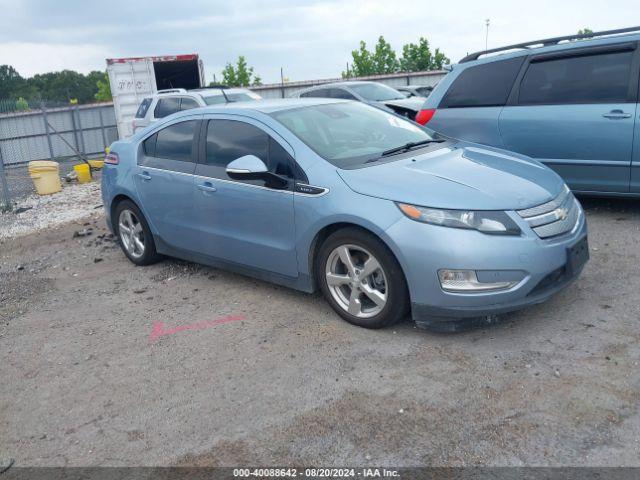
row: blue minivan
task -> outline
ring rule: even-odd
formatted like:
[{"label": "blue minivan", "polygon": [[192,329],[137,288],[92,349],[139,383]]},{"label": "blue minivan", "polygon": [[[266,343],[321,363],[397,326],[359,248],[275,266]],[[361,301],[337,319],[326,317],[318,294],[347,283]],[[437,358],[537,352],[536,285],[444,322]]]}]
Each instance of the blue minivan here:
[{"label": "blue minivan", "polygon": [[620,196],[640,196],[640,127],[638,103],[640,62],[640,27],[541,40],[471,54],[461,60],[433,91],[415,120],[429,128],[448,136],[514,151],[537,159],[557,172],[574,192],[589,194]]}]

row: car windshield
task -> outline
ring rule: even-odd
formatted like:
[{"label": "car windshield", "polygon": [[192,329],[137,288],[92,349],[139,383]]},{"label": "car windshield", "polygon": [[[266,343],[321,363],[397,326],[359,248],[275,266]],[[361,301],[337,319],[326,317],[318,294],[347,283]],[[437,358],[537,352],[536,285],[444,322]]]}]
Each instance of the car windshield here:
[{"label": "car windshield", "polygon": [[369,101],[384,101],[402,99],[406,97],[396,90],[385,85],[374,83],[365,83],[361,84],[357,84],[349,85],[349,88],[354,91],[366,100]]},{"label": "car windshield", "polygon": [[223,103],[226,103],[228,97],[229,102],[230,101],[234,102],[253,101],[262,99],[260,96],[252,92],[237,92],[233,93],[229,92],[225,92],[226,94],[226,98],[222,93],[203,97],[204,100],[207,105],[211,105]]},{"label": "car windshield", "polygon": [[380,158],[383,152],[411,143],[428,141],[434,138],[417,125],[392,114],[387,113],[377,108],[354,102],[341,102],[329,104],[315,105],[273,112],[271,116],[281,123],[320,156],[339,168],[349,168],[358,166],[374,159]]}]

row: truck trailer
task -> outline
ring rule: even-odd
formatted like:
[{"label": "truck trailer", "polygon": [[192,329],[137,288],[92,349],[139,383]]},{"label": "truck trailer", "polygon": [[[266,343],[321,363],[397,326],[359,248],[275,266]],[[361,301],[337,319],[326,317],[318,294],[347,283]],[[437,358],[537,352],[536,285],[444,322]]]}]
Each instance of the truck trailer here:
[{"label": "truck trailer", "polygon": [[107,71],[112,93],[119,137],[125,138],[133,134],[132,122],[139,105],[143,98],[150,96],[160,90],[179,88],[192,89],[203,87],[205,82],[203,62],[196,53],[184,55],[156,56],[107,59]]}]

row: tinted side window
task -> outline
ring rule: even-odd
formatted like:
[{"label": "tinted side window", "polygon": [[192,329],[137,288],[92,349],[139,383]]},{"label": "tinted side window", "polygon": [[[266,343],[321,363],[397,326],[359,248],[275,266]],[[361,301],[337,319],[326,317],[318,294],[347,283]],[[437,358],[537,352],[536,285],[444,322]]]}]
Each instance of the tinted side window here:
[{"label": "tinted side window", "polygon": [[137,118],[144,118],[152,102],[152,98],[145,98],[140,104],[135,116]]},{"label": "tinted side window", "polygon": [[143,149],[146,156],[153,157],[155,156],[155,151],[157,138],[158,134],[157,133],[146,139],[143,143]]},{"label": "tinted side window", "polygon": [[200,106],[194,99],[190,98],[182,98],[181,101],[181,105],[180,109],[181,111],[190,109],[197,108]]},{"label": "tinted side window", "polygon": [[633,51],[556,59],[531,63],[520,85],[518,104],[525,104],[617,103],[626,101],[629,87]]},{"label": "tinted side window", "polygon": [[161,130],[156,134],[157,138],[155,144],[154,157],[159,158],[189,162],[193,161],[192,151],[195,129],[199,121],[186,121],[172,125]]},{"label": "tinted side window", "polygon": [[330,93],[331,98],[342,99],[355,100],[355,97],[351,94],[345,90],[341,89],[332,89],[331,88]]},{"label": "tinted side window", "polygon": [[328,89],[317,89],[319,90],[314,90],[300,95],[301,97],[314,98],[330,98],[330,94]]},{"label": "tinted side window", "polygon": [[180,107],[180,98],[161,98],[158,102],[154,110],[154,118],[162,118],[179,111]]},{"label": "tinted side window", "polygon": [[[294,161],[282,146],[265,132],[254,126],[243,122],[228,120],[210,120],[207,129],[206,156],[206,165],[213,167],[213,175],[224,179],[228,178],[225,171],[227,165],[232,161],[245,155],[254,155],[263,160],[269,171],[292,179],[295,177],[294,170]],[[263,183],[259,181],[252,181],[248,183]]]},{"label": "tinted side window", "polygon": [[506,102],[516,76],[524,60],[524,56],[511,59],[492,62],[468,68],[462,72],[450,87],[440,104],[439,108],[470,107],[497,106],[503,106]]},{"label": "tinted side window", "polygon": [[294,173],[294,165],[295,163],[293,159],[285,149],[276,141],[272,137],[269,140],[269,157],[267,165],[269,171],[288,178],[293,179],[296,177]]}]

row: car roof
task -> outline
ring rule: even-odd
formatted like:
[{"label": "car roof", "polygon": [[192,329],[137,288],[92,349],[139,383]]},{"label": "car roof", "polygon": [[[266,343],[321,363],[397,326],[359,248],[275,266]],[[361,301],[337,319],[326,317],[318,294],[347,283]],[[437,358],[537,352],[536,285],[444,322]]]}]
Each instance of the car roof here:
[{"label": "car roof", "polygon": [[202,96],[214,96],[223,95],[223,91],[230,94],[237,93],[244,93],[250,90],[243,88],[220,88],[213,87],[209,88],[202,88],[198,89],[188,90],[187,93],[196,93]]},{"label": "car roof", "polygon": [[606,45],[612,45],[640,40],[640,33],[631,33],[633,34],[614,35],[608,36],[566,41],[551,45],[537,47],[533,46],[513,50],[509,50],[503,53],[490,54],[486,56],[482,56],[474,60],[463,60],[454,67],[454,69],[462,67],[466,68],[474,65],[523,56],[534,55],[550,52],[555,52]]},{"label": "car roof", "polygon": [[[341,103],[346,103],[346,100],[321,98],[286,98],[284,99],[271,99],[255,101],[238,102],[202,107],[198,108],[198,113],[204,114],[211,113],[235,113],[239,114],[249,112],[258,112],[268,114],[279,111],[283,111],[308,106]],[[193,110],[186,110],[178,113],[183,113],[187,115],[193,115]]]}]

